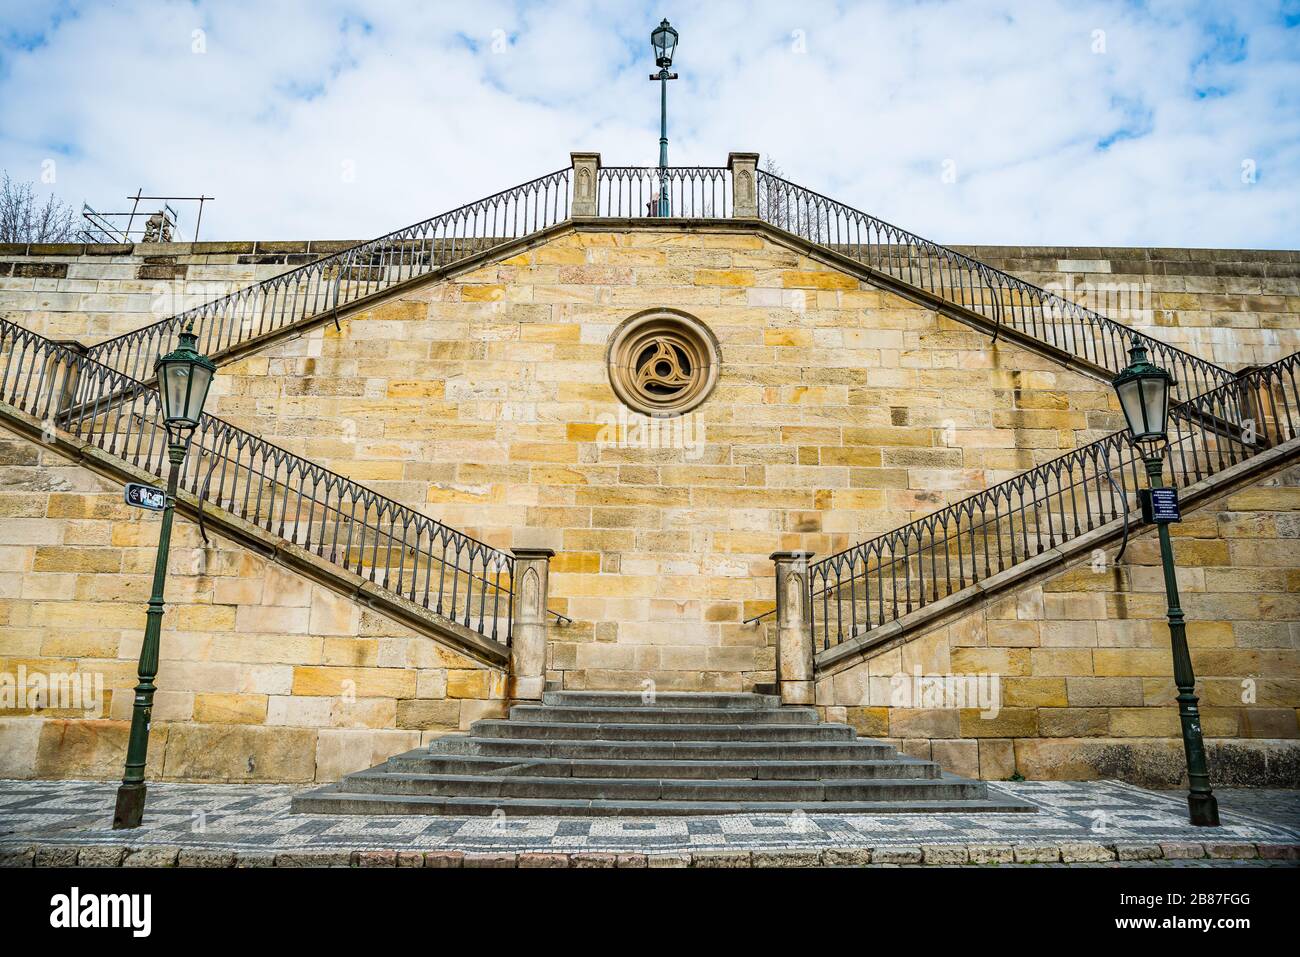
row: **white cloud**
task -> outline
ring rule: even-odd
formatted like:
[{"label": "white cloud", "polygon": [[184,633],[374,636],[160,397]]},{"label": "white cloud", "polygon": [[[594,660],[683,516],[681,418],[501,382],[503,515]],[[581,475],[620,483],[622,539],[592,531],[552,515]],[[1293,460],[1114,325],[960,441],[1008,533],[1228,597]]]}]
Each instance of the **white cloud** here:
[{"label": "white cloud", "polygon": [[[1086,3],[697,3],[681,8],[599,2],[360,3],[343,0],[77,3],[7,3],[0,17],[0,162],[16,179],[39,179],[43,160],[57,161],[56,192],[69,203],[118,208],[131,191],[216,195],[203,224],[206,238],[367,238],[563,166],[572,149],[600,149],[607,163],[655,164],[659,107],[647,34],[665,14],[682,32],[670,97],[670,162],[721,166],[729,150],[754,149],[776,157],[791,179],[937,239],[950,242],[1295,247],[1300,229],[1300,128],[1296,86],[1300,30],[1267,5],[1239,4],[1226,14],[1213,5]],[[1241,182],[1245,160],[1256,163],[1256,182]],[[207,52],[191,52],[199,29]],[[941,179],[949,159],[957,181]]]}]

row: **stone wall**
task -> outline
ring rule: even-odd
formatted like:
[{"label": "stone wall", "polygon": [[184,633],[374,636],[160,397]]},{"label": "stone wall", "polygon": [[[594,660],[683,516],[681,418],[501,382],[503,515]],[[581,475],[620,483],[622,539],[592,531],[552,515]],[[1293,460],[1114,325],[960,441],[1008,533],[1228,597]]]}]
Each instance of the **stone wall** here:
[{"label": "stone wall", "polygon": [[[328,782],[483,717],[502,714],[505,676],[213,533],[205,545],[196,525],[178,516],[173,531],[150,759],[150,779]],[[121,487],[27,439],[0,432],[0,677],[73,675],[78,683],[102,679],[102,708],[51,709],[51,699],[6,702],[0,717],[0,777],[105,777],[121,775],[159,526],[158,515],[124,505]]]},{"label": "stone wall", "polygon": [[[1030,779],[1115,777],[1146,784],[1176,786],[1184,769],[1159,546],[1153,530],[1132,539],[1120,566],[1113,563],[1116,547],[980,608],[818,680],[817,697],[826,717],[849,722],[864,734],[892,739],[907,753],[929,758],[960,774],[1003,780],[1016,772]],[[1209,503],[1170,527],[1214,783],[1300,785],[1300,650],[1300,465]],[[996,715],[982,716],[979,708],[889,706],[896,701],[914,705],[961,703],[916,699],[916,668],[924,675],[998,675],[1001,699]]]},{"label": "stone wall", "polygon": [[347,242],[314,241],[308,242],[231,242],[107,244],[0,244],[0,316],[53,339],[74,339],[88,345],[126,333],[272,277],[352,244]]},{"label": "stone wall", "polygon": [[[380,304],[222,367],[209,410],[498,547],[552,546],[551,606],[576,620],[551,632],[547,679],[570,687],[746,690],[774,677],[769,630],[743,621],[772,607],[771,551],[802,548],[822,555],[896,527],[1121,426],[1109,386],[884,293],[786,247],[723,223],[689,230],[577,228],[504,261],[397,294]],[[151,777],[327,781],[502,709],[502,676],[229,542],[203,546],[193,525],[177,520]],[[1131,545],[1128,565],[1096,572],[1087,564],[874,657],[818,689],[825,712],[965,773],[1059,777],[1106,775],[1171,782],[1181,768],[1159,583],[1150,540]],[[104,675],[104,716],[31,712],[0,719],[0,775],[114,777],[120,770],[157,522],[121,504],[121,489],[25,441],[5,437],[0,455],[0,674],[57,670]],[[1294,763],[1296,730],[1296,483],[1241,492],[1176,528],[1215,773],[1246,782]],[[199,244],[108,249],[0,247],[0,314],[49,335],[96,342],[321,255],[342,244]],[[1197,251],[1017,250],[977,248],[975,254],[1040,282],[1139,276],[1156,336],[1231,366],[1270,360],[1297,348],[1296,254]],[[616,324],[642,310],[666,306],[692,313],[720,340],[721,381],[705,404],[655,441],[624,415],[607,382],[605,345]],[[926,673],[997,671],[1006,697],[999,718],[862,704],[863,681],[921,665]],[[1243,678],[1256,678],[1254,703],[1240,702]]]},{"label": "stone wall", "polygon": [[[1274,361],[1300,348],[1300,252],[1280,250],[1218,250],[1149,248],[959,246],[960,250],[1011,274],[1053,289],[1115,319],[1231,369]],[[129,331],[351,245],[345,241],[290,241],[99,245],[62,244],[26,246],[0,244],[0,314],[53,338],[74,338],[88,344]]]},{"label": "stone wall", "polygon": [[[771,551],[800,547],[824,554],[908,521],[1121,426],[1110,386],[887,294],[751,232],[719,227],[685,233],[651,228],[619,233],[583,226],[500,263],[409,290],[372,308],[223,367],[209,404],[217,414],[498,547],[545,545],[557,551],[551,578],[552,607],[576,619],[553,639],[550,677],[570,688],[632,686],[651,678],[662,688],[742,690],[772,679],[774,660],[766,630],[742,621],[771,607]],[[696,413],[668,421],[657,447],[630,434],[608,380],[605,349],[615,326],[635,313],[664,305],[689,312],[710,327],[722,350],[719,385]]]},{"label": "stone wall", "polygon": [[1127,325],[1144,330],[1157,339],[1231,369],[1270,363],[1300,350],[1300,252],[1283,250],[1223,250],[1219,249],[971,246],[956,248],[1010,274],[1037,283]]}]

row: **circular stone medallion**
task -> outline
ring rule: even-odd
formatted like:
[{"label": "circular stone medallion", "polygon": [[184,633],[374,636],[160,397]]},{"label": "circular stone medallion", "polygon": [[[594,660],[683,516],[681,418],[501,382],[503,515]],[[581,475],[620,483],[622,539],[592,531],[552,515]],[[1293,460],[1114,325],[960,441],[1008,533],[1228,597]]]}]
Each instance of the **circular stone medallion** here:
[{"label": "circular stone medallion", "polygon": [[607,360],[611,386],[621,401],[634,411],[657,416],[680,415],[700,405],[711,391],[717,380],[720,357],[717,341],[710,330],[696,318],[672,309],[654,309],[632,316],[617,327],[610,338]]}]

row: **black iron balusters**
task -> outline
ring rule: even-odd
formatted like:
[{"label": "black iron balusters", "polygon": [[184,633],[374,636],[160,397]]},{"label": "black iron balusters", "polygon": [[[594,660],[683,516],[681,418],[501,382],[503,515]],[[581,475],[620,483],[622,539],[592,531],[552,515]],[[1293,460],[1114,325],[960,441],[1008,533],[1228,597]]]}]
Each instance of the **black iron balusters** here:
[{"label": "black iron balusters", "polygon": [[[1115,520],[1134,509],[1144,463],[1119,431],[890,532],[813,563],[808,570],[814,646],[822,651],[854,638]],[[1189,486],[1300,434],[1300,352],[1183,403],[1173,417],[1166,459],[1174,485]]]},{"label": "black iron balusters", "polygon": [[318,315],[336,313],[339,308],[568,219],[569,215],[571,170],[566,168],[323,258],[150,325],[89,347],[90,357],[137,380],[149,380],[154,359],[171,348],[180,331],[190,324],[199,337],[199,347],[206,355],[218,355],[251,340]]},{"label": "black iron balusters", "polygon": [[[489,639],[508,645],[511,634],[514,557],[215,417],[204,415],[195,431],[179,484],[204,503],[224,510]],[[161,478],[167,467],[167,446],[158,393],[153,388],[5,320],[0,320],[0,399],[45,422]]]}]

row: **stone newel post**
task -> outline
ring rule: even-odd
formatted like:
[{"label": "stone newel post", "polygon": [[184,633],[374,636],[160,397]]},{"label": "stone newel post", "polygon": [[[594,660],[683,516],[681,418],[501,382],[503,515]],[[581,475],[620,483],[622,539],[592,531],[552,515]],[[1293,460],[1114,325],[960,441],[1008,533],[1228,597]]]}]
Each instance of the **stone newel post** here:
[{"label": "stone newel post", "polygon": [[733,218],[756,218],[758,214],[757,209],[757,200],[756,177],[759,154],[731,152],[728,158],[728,166],[732,174],[733,198]]},{"label": "stone newel post", "polygon": [[515,559],[514,578],[514,603],[507,697],[513,700],[541,700],[545,681],[547,638],[547,611],[549,563],[555,552],[548,548],[521,548],[512,550]]},{"label": "stone newel post", "polygon": [[[59,385],[59,394],[49,408],[49,416],[64,413],[70,409],[77,395],[79,378],[81,367],[76,358],[66,360],[52,359],[48,373],[51,383]],[[76,357],[84,357],[88,354],[88,347],[75,340],[55,340],[57,344],[69,350]]]},{"label": "stone newel post", "polygon": [[593,216],[597,216],[597,173],[600,167],[600,152],[571,152],[571,159],[573,170],[573,203],[571,213],[571,217]]},{"label": "stone newel post", "polygon": [[775,562],[777,635],[777,681],[782,704],[814,704],[814,654],[808,591],[808,564],[814,553],[803,551],[774,552],[769,558]]}]

